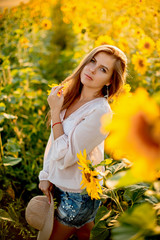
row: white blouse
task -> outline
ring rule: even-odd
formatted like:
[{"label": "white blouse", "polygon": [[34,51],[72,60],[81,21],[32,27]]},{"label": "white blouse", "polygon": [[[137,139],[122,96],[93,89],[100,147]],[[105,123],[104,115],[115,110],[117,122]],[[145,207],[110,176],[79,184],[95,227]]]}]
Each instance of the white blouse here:
[{"label": "white blouse", "polygon": [[[82,174],[78,167],[77,160],[78,162],[77,153],[82,152],[86,148],[87,158],[93,162],[93,165],[101,162],[104,158],[104,139],[110,134],[103,135],[100,131],[100,122],[101,116],[108,112],[112,113],[110,106],[105,98],[99,97],[88,102],[83,105],[71,114],[64,120],[66,109],[61,112],[60,116],[63,126],[64,134],[54,140],[53,129],[51,127],[51,131],[50,135],[45,151],[44,156],[43,169],[39,175],[39,180],[48,180],[54,184],[58,187],[65,191],[74,192],[80,192],[82,191],[80,183],[82,179]],[[51,121],[51,126],[52,126],[52,119]]]}]

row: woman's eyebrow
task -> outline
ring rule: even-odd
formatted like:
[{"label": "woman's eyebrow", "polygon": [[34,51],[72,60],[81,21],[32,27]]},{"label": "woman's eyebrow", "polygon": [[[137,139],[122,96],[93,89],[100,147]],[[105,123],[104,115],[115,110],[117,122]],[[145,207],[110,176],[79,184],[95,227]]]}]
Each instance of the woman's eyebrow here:
[{"label": "woman's eyebrow", "polygon": [[[109,71],[108,67],[101,64],[101,66],[107,69],[107,71]],[[94,56],[93,59],[97,62],[96,58]]]}]

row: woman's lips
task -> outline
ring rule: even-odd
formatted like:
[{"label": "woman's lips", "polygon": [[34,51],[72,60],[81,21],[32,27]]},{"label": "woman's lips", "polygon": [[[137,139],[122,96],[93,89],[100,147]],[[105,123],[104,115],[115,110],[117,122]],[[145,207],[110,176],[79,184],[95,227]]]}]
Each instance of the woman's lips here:
[{"label": "woman's lips", "polygon": [[89,75],[85,74],[87,77],[88,78],[91,80],[93,80]]}]

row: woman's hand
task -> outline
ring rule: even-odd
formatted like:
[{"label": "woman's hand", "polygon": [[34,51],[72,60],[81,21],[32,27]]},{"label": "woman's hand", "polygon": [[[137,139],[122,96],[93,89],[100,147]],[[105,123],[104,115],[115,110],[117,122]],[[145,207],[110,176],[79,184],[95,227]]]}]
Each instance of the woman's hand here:
[{"label": "woman's hand", "polygon": [[[63,86],[60,86],[52,88],[51,92],[47,99],[48,103],[50,107],[51,111],[59,114],[61,110],[64,100],[63,89],[62,91]],[[59,96],[56,95],[59,93]]]},{"label": "woman's hand", "polygon": [[53,184],[47,180],[41,180],[39,184],[39,189],[47,196],[49,204],[51,203],[51,200],[50,193],[53,187]]}]

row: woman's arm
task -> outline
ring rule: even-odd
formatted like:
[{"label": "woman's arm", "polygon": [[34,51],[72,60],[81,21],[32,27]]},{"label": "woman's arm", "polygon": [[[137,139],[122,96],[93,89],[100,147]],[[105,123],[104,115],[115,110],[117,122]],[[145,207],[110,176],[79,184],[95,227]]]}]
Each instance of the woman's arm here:
[{"label": "woman's arm", "polygon": [[[49,179],[48,178],[49,172],[49,160],[48,155],[50,155],[51,148],[52,142],[52,137],[51,135],[54,134],[54,139],[58,138],[59,137],[64,134],[62,124],[56,124],[53,128],[54,128],[54,132],[52,132],[52,126],[51,127],[51,133],[49,137],[45,151],[44,155],[43,164],[43,169],[39,174],[39,179],[40,181]],[[57,96],[57,93],[61,90],[63,86],[60,87],[58,87],[52,88],[51,92],[47,99],[49,105],[51,110],[51,123],[61,122],[60,115],[61,107],[63,103],[64,99],[61,91],[60,97]]]},{"label": "woman's arm", "polygon": [[[47,99],[49,105],[51,110],[51,116],[52,124],[54,124],[53,129],[54,139],[56,139],[62,135],[64,134],[64,133],[63,129],[62,124],[60,124],[61,121],[60,116],[61,109],[64,101],[63,90],[62,91],[63,86],[59,86],[61,87],[52,88],[51,92]],[[60,92],[60,96],[57,96],[58,92]],[[59,124],[56,124],[54,123],[58,123]]]}]

